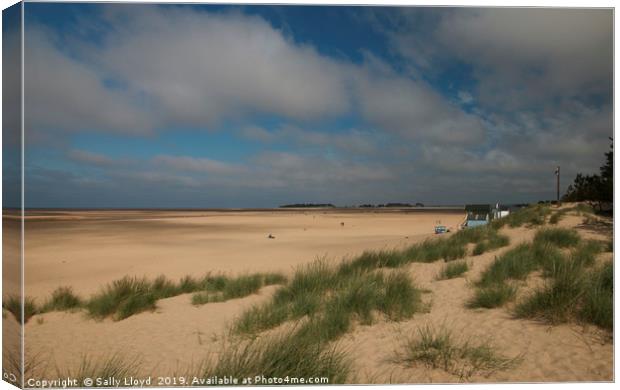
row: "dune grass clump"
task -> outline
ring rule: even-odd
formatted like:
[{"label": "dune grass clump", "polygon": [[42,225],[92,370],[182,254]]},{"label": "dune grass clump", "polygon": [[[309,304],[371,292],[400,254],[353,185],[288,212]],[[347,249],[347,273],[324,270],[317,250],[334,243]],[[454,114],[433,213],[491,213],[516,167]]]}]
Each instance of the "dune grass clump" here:
[{"label": "dune grass clump", "polygon": [[254,274],[256,275],[243,275],[229,280],[222,291],[224,299],[230,299],[244,297],[256,293],[263,285],[263,279],[262,275]]},{"label": "dune grass clump", "polygon": [[583,321],[597,325],[608,330],[613,330],[613,266],[612,262],[606,262],[603,266],[591,272],[584,291],[583,301],[578,313],[578,317]]},{"label": "dune grass clump", "polygon": [[526,318],[536,318],[543,319],[548,322],[554,324],[565,322],[569,320],[574,309],[578,304],[584,290],[584,279],[583,268],[575,262],[571,260],[563,260],[554,271],[552,279],[548,281],[544,287],[538,290],[516,306],[515,313],[517,317]]},{"label": "dune grass clump", "polygon": [[449,261],[463,258],[466,254],[466,250],[465,246],[466,242],[461,240],[457,232],[455,235],[448,238],[449,239],[434,240],[437,242],[426,241],[428,242],[423,243],[417,255],[412,257],[414,259],[418,259],[423,262],[431,262],[442,259],[445,261]]},{"label": "dune grass clump", "polygon": [[521,244],[516,247],[508,251],[501,256],[496,258],[492,264],[485,270],[477,284],[480,287],[487,287],[496,284],[501,284],[508,279],[518,279],[523,280],[538,266],[537,262],[533,255],[534,250],[532,244]]},{"label": "dune grass clump", "polygon": [[233,327],[234,333],[247,334],[255,334],[270,329],[274,328],[287,321],[289,317],[294,318],[300,318],[315,312],[315,308],[311,307],[308,312],[300,311],[296,312],[291,309],[289,305],[275,304],[273,301],[266,304],[254,306],[244,312],[234,323]]},{"label": "dune grass clump", "polygon": [[580,213],[585,214],[594,214],[595,212],[594,208],[589,204],[583,203],[579,203],[579,204],[573,207],[572,209]]},{"label": "dune grass clump", "polygon": [[153,293],[158,299],[162,299],[172,297],[178,295],[182,293],[183,289],[188,289],[190,284],[194,284],[189,277],[182,278],[178,286],[172,281],[168,279],[163,275],[160,275],[152,282],[151,289]]},{"label": "dune grass clump", "polygon": [[296,271],[292,279],[284,286],[276,291],[271,301],[265,304],[255,306],[244,312],[234,325],[235,330],[240,333],[256,333],[275,327],[288,320],[301,318],[305,315],[312,315],[318,310],[328,290],[336,286],[336,281],[346,279],[359,272],[354,268],[347,268],[344,272],[342,267],[336,272],[330,267],[325,259],[320,259],[311,263],[300,266]]},{"label": "dune grass clump", "polygon": [[445,280],[455,278],[460,276],[469,270],[469,267],[466,261],[458,261],[456,262],[451,262],[446,264],[443,268],[440,273],[437,277],[437,280]]},{"label": "dune grass clump", "polygon": [[78,296],[74,294],[71,287],[60,287],[53,291],[51,297],[44,305],[41,309],[42,312],[71,310],[79,308],[83,305],[82,301]]},{"label": "dune grass clump", "polygon": [[352,261],[346,261],[341,264],[338,271],[339,275],[347,275],[356,272],[360,270],[365,271],[372,270],[385,267],[390,268],[396,268],[409,262],[408,257],[406,253],[416,246],[413,246],[404,251],[400,251],[395,249],[390,250],[370,251],[365,251],[359,256]]},{"label": "dune grass clump", "polygon": [[[127,276],[105,286],[97,293],[85,300],[76,295],[70,287],[61,287],[56,289],[41,308],[36,305],[33,298],[27,297],[24,301],[25,313],[25,322],[36,314],[54,311],[74,310],[84,308],[92,318],[102,319],[111,316],[116,320],[121,320],[141,312],[155,309],[157,300],[188,293],[199,292],[192,298],[192,302],[196,305],[243,297],[255,293],[263,286],[277,284],[282,284],[286,282],[286,277],[277,273],[259,273],[248,275],[243,275],[233,278],[222,275],[214,275],[208,274],[200,280],[187,275],[176,283],[161,275],[152,281],[145,278],[131,277]],[[18,296],[10,296],[3,300],[3,308],[12,313],[16,319],[21,320],[21,302]]]},{"label": "dune grass clump", "polygon": [[462,379],[466,379],[474,375],[481,375],[488,376],[494,372],[511,368],[520,361],[520,357],[509,358],[495,352],[493,345],[487,340],[474,343],[469,340],[460,340],[455,337],[450,330],[443,326],[437,329],[431,326],[419,327],[416,336],[406,338],[400,350],[396,352],[396,361],[408,364],[416,364],[420,363],[430,368],[441,369]]},{"label": "dune grass clump", "polygon": [[603,251],[603,246],[601,242],[594,240],[586,240],[582,241],[572,250],[570,255],[573,260],[578,263],[582,266],[587,267],[593,266],[596,260],[596,256]]},{"label": "dune grass clump", "polygon": [[593,209],[584,204],[580,204],[569,208],[565,208],[558,210],[550,216],[549,221],[550,224],[555,225],[566,215],[571,212],[575,212],[578,214],[587,213],[593,213]]},{"label": "dune grass clump", "polygon": [[509,238],[506,236],[498,233],[497,229],[490,225],[480,227],[464,229],[455,234],[456,239],[461,241],[464,244],[473,243],[471,244],[476,244],[472,254],[475,256],[480,255],[488,251],[500,248],[509,245]]},{"label": "dune grass clump", "polygon": [[542,240],[531,244],[524,243],[506,252],[501,256],[496,258],[492,264],[484,271],[476,285],[478,289],[473,297],[468,303],[469,308],[492,308],[501,306],[508,302],[513,300],[516,294],[517,287],[507,282],[511,280],[525,280],[531,272],[541,268],[547,270],[565,262],[564,254],[556,247]]},{"label": "dune grass clump", "polygon": [[382,268],[396,268],[414,262],[421,262],[428,263],[437,261],[442,259],[446,262],[463,258],[467,255],[467,244],[478,244],[478,248],[483,252],[508,245],[509,241],[508,237],[500,234],[489,225],[461,230],[446,238],[429,239],[400,250],[396,249],[375,251],[366,251],[353,260],[344,262],[339,266],[338,274],[342,276],[354,273],[360,270],[367,271]]},{"label": "dune grass clump", "polygon": [[[140,365],[140,361],[135,359],[128,359],[117,353],[108,357],[96,359],[90,356],[83,356],[79,366],[74,370],[63,370],[58,367],[55,368],[56,378],[71,378],[77,380],[77,387],[84,387],[97,386],[96,384],[90,385],[84,383],[84,380],[97,378],[106,379],[112,378],[122,381],[126,378],[138,375]],[[110,384],[109,387],[115,386]]]},{"label": "dune grass clump", "polygon": [[490,233],[487,239],[483,241],[478,242],[474,248],[472,254],[475,256],[480,255],[488,251],[500,248],[509,245],[509,239],[507,236],[499,234],[494,230],[490,230],[494,233]]},{"label": "dune grass clump", "polygon": [[[253,378],[257,375],[267,378],[295,378],[324,377],[328,378],[330,384],[345,383],[351,374],[351,361],[342,350],[335,346],[322,342],[316,342],[317,338],[312,335],[309,326],[305,329],[292,329],[274,336],[268,336],[251,339],[238,340],[218,354],[217,358],[205,364],[205,368],[202,373],[204,378],[230,376],[240,378]],[[252,383],[258,385],[268,383]]]},{"label": "dune grass clump", "polygon": [[[472,308],[480,307],[485,308],[499,307],[514,299],[517,287],[507,282],[511,280],[525,280],[529,274],[535,270],[542,270],[542,276],[546,278],[545,285],[514,306],[515,317],[540,319],[553,324],[561,323],[576,319],[595,324],[609,329],[612,323],[613,277],[610,264],[599,269],[591,270],[596,263],[596,255],[604,249],[602,243],[595,240],[581,240],[576,232],[568,229],[554,228],[539,229],[532,244],[522,244],[501,255],[485,270],[476,284],[477,290],[467,305]],[[568,255],[564,255],[560,248],[573,247]]]},{"label": "dune grass clump", "polygon": [[462,258],[466,255],[466,244],[483,244],[490,248],[494,248],[507,245],[508,241],[507,237],[497,233],[497,231],[489,226],[481,226],[479,227],[469,228],[458,231],[448,238],[443,240],[437,240],[442,244],[436,244],[434,250],[429,252],[426,256],[419,256],[420,261],[435,261],[441,259],[448,261],[454,260]]},{"label": "dune grass clump", "polygon": [[[22,322],[22,301],[19,296],[11,295],[3,299],[2,305],[4,309],[10,312],[18,322]],[[40,310],[37,306],[34,298],[26,296],[23,301],[23,309],[24,323],[28,322],[29,319],[40,312]]]},{"label": "dune grass clump", "polygon": [[180,280],[176,288],[176,295],[180,294],[191,293],[199,290],[203,287],[199,281],[188,275],[180,279]]},{"label": "dune grass clump", "polygon": [[155,303],[157,299],[151,288],[151,283],[144,278],[125,277],[105,286],[98,294],[93,295],[86,305],[86,308],[91,316],[100,319],[113,315],[117,321],[143,311],[155,309]]},{"label": "dune grass clump", "polygon": [[[568,260],[555,249],[556,255],[554,256],[548,256],[544,258],[542,262],[543,276],[546,277],[551,278],[555,277],[563,272],[564,268],[568,266],[580,268],[586,268],[592,266],[595,262],[597,254],[601,252],[602,248],[601,243],[595,240],[587,240],[585,241],[581,241],[576,247],[572,249],[568,257]],[[550,250],[554,250],[552,246],[547,246]]]},{"label": "dune grass clump", "polygon": [[560,211],[558,211],[551,215],[549,219],[549,224],[554,225],[555,225],[561,220],[564,215],[564,213]]},{"label": "dune grass clump", "polygon": [[474,295],[467,305],[471,308],[484,308],[488,309],[502,306],[508,302],[512,301],[515,297],[517,290],[515,286],[508,284],[498,284],[477,289]]},{"label": "dune grass clump", "polygon": [[196,305],[200,305],[217,302],[223,302],[232,299],[245,297],[249,295],[257,293],[263,286],[283,283],[287,280],[283,275],[274,273],[264,274],[259,274],[243,275],[233,278],[229,278],[222,276],[218,276],[214,277],[209,275],[205,277],[200,285],[203,291],[196,293],[192,296],[192,304]]},{"label": "dune grass clump", "polygon": [[537,231],[534,239],[534,243],[547,244],[551,244],[563,248],[571,247],[575,246],[580,242],[580,238],[579,234],[575,230],[563,228],[547,228]]},{"label": "dune grass clump", "polygon": [[538,205],[531,205],[516,211],[503,218],[497,219],[491,222],[491,226],[496,229],[498,229],[505,225],[507,225],[513,228],[525,225],[530,226],[537,226],[544,225],[547,217],[551,212],[550,206],[537,204]]},{"label": "dune grass clump", "polygon": [[472,254],[475,256],[476,256],[480,255],[489,250],[488,249],[487,244],[483,242],[477,244],[476,245],[473,250]]},{"label": "dune grass clump", "polygon": [[550,224],[555,225],[561,220],[568,214],[572,212],[576,213],[577,215],[588,214],[593,214],[594,210],[591,206],[584,204],[579,204],[573,207],[563,208],[558,210],[550,216],[549,221]]},{"label": "dune grass clump", "polygon": [[339,335],[348,330],[351,323],[355,318],[365,325],[374,322],[374,313],[379,312],[393,320],[411,317],[421,306],[420,292],[413,284],[405,271],[394,271],[386,275],[380,271],[371,271],[343,266],[330,267],[326,261],[319,260],[298,268],[290,282],[275,293],[271,301],[254,307],[242,314],[235,323],[234,330],[238,333],[258,333],[277,326],[287,321],[299,319],[308,315],[311,322],[321,324],[325,327],[321,331],[328,335]]},{"label": "dune grass clump", "polygon": [[585,265],[574,257],[570,257],[558,266],[545,286],[536,291],[517,305],[515,311],[515,317],[538,319],[553,324],[563,323],[573,320],[579,320],[597,325],[603,328],[611,330],[613,326],[613,266],[610,262],[597,269],[587,269]]},{"label": "dune grass clump", "polygon": [[286,283],[287,280],[285,276],[281,274],[277,273],[265,273],[267,274],[263,274],[263,284],[267,286],[268,285],[273,285],[282,284]]},{"label": "dune grass clump", "polygon": [[193,294],[191,300],[192,304],[197,306],[202,305],[209,303],[223,302],[225,299],[221,293],[216,293],[205,291]]},{"label": "dune grass clump", "polygon": [[396,321],[409,318],[415,313],[422,310],[421,298],[421,294],[420,290],[416,288],[407,274],[403,272],[389,274],[385,281],[384,288],[385,290],[379,295],[378,310],[386,315],[392,320]]},{"label": "dune grass clump", "polygon": [[342,262],[337,273],[344,275],[360,270],[371,270],[379,268],[396,268],[409,263],[418,262],[431,263],[439,260],[450,261],[465,257],[467,253],[466,245],[470,243],[484,243],[486,250],[494,249],[508,244],[508,238],[499,234],[493,229],[489,227],[478,227],[461,230],[446,238],[429,239],[400,250],[366,251],[352,261]]}]

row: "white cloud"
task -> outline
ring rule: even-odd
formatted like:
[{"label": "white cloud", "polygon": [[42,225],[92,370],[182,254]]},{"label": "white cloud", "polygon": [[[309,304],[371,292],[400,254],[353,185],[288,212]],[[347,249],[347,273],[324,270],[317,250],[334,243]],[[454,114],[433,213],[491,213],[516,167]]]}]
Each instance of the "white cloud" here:
[{"label": "white cloud", "polygon": [[360,103],[362,115],[372,123],[381,128],[394,132],[412,140],[453,144],[469,145],[484,142],[485,138],[484,124],[477,116],[466,113],[452,105],[425,83],[394,75],[382,77],[373,77],[365,73],[358,79],[358,96]]},{"label": "white cloud", "polygon": [[253,125],[248,125],[250,126],[245,126],[240,130],[240,134],[244,137],[248,139],[263,142],[270,142],[274,141],[277,137],[272,133],[262,127]]},{"label": "white cloud", "polygon": [[458,99],[461,104],[470,104],[474,102],[474,98],[473,97],[469,92],[465,91],[459,91],[457,95]]},{"label": "white cloud", "polygon": [[[234,163],[178,154],[162,154],[149,159],[117,159],[83,150],[70,150],[68,157],[86,166],[96,167],[99,182],[82,182],[69,173],[55,172],[58,178],[94,191],[99,186],[137,188],[150,199],[190,199],[200,192],[200,199],[252,199],[279,194],[279,199],[339,201],[371,201],[418,200],[440,202],[448,199],[475,200],[476,195],[544,194],[549,169],[560,163],[566,176],[598,169],[612,131],[612,112],[607,100],[592,103],[590,95],[611,92],[611,39],[609,11],[464,9],[437,11],[425,19],[419,17],[420,9],[395,9],[406,21],[387,34],[404,60],[397,68],[365,50],[361,64],[328,58],[309,45],[302,45],[261,18],[237,13],[208,13],[183,8],[108,6],[106,18],[112,29],[101,29],[101,44],[77,38],[62,47],[50,32],[30,24],[27,33],[27,124],[39,134],[29,133],[29,139],[58,139],[48,129],[79,131],[95,130],[142,135],[147,152],[154,132],[188,126],[210,130],[223,122],[246,139],[261,142],[253,153]],[[453,90],[439,92],[432,79],[446,62],[463,61],[472,67],[473,85],[455,85]],[[352,119],[361,123],[329,129],[329,124]],[[422,20],[425,31],[417,31],[411,26]],[[31,180],[41,180],[43,194],[48,185],[36,174]],[[155,189],[166,187],[165,196]]]},{"label": "white cloud", "polygon": [[208,173],[213,174],[233,174],[242,173],[246,171],[242,166],[235,164],[228,163],[206,158],[200,158],[185,156],[180,156],[158,155],[153,158],[152,162],[157,165],[179,171],[188,172]]},{"label": "white cloud", "polygon": [[146,7],[132,8],[111,6],[109,18],[117,30],[105,37],[102,51],[94,47],[89,56],[101,69],[128,84],[132,92],[145,93],[170,123],[207,126],[227,118],[238,118],[257,113],[268,113],[301,120],[307,120],[340,114],[348,109],[348,100],[344,80],[344,69],[338,62],[319,55],[313,47],[296,44],[261,18],[234,13],[209,13],[178,9]]},{"label": "white cloud", "polygon": [[355,129],[335,129],[331,131],[317,131],[304,129],[294,125],[286,124],[271,131],[269,131],[257,126],[251,126],[245,127],[240,130],[240,134],[247,139],[259,141],[269,144],[273,142],[290,143],[302,148],[320,147],[325,151],[337,150],[350,155],[367,155],[376,152],[381,141],[379,135],[374,132]]},{"label": "white cloud", "polygon": [[133,100],[123,93],[105,88],[102,83],[102,75],[86,64],[70,58],[59,50],[50,39],[53,34],[34,27],[27,29],[26,35],[24,76],[25,80],[25,124],[29,130],[59,129],[75,131],[80,130],[100,130],[127,133],[148,133],[155,125],[154,116],[139,108]]},{"label": "white cloud", "polygon": [[[72,48],[72,56],[59,49],[38,26],[31,26],[28,31],[27,116],[30,127],[45,128],[108,130],[129,133],[147,133],[159,128],[186,126],[211,128],[225,120],[243,124],[257,115],[273,115],[306,125],[319,121],[359,112],[376,127],[409,138],[437,142],[466,143],[478,142],[483,136],[482,123],[474,116],[460,110],[426,84],[395,73],[390,66],[368,52],[361,66],[320,55],[312,46],[298,44],[260,18],[236,13],[212,13],[156,7],[122,7],[108,6],[107,19],[113,28],[103,35],[101,45],[82,40]],[[272,137],[268,130],[253,125],[242,125],[242,133],[249,138],[266,141]],[[370,147],[359,132],[351,132],[351,148],[366,149]],[[317,132],[306,135],[322,143]],[[118,87],[105,86],[105,81]]]},{"label": "white cloud", "polygon": [[479,82],[480,99],[486,104],[496,107],[502,106],[514,109],[541,103],[548,104],[550,99],[584,97],[590,94],[609,94],[611,90],[613,41],[613,11],[607,9],[518,8],[468,8],[447,10],[437,14],[436,23],[426,31],[415,30],[418,19],[412,15],[401,32],[390,32],[395,47],[404,57],[431,72],[437,61],[455,58],[473,66],[474,75]]}]

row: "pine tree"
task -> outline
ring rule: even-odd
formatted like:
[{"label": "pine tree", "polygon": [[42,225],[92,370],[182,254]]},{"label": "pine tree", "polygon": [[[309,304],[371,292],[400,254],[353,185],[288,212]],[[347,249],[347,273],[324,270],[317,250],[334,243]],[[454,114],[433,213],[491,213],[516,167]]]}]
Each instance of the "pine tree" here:
[{"label": "pine tree", "polygon": [[586,201],[591,202],[597,206],[600,212],[605,204],[611,204],[613,207],[613,140],[610,136],[611,145],[609,151],[605,153],[606,160],[604,165],[600,167],[600,175],[595,174],[589,175],[577,174],[573,184],[569,185],[566,193],[562,199],[569,202]]}]

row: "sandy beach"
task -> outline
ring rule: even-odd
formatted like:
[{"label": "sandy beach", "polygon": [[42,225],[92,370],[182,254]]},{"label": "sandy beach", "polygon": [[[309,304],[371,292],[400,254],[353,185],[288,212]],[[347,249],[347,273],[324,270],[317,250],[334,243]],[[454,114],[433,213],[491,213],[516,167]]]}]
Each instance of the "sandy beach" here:
[{"label": "sandy beach", "polygon": [[[223,212],[127,211],[93,212],[33,213],[26,218],[25,246],[26,258],[25,271],[26,295],[43,298],[61,285],[72,286],[78,294],[92,294],[104,284],[127,275],[154,277],[162,274],[174,280],[187,275],[201,275],[208,272],[233,274],[270,271],[276,271],[291,274],[296,266],[307,263],[318,257],[326,257],[337,262],[346,256],[354,256],[368,249],[393,248],[422,240],[433,235],[433,228],[438,223],[454,228],[463,220],[464,212],[340,212],[327,210],[287,211]],[[268,239],[270,233],[276,239]]]},{"label": "sandy beach", "polygon": [[[348,213],[315,211],[257,212],[160,212],[138,213],[116,212],[73,212],[60,215],[30,216],[26,223],[26,293],[41,302],[58,286],[72,286],[78,295],[86,297],[113,280],[129,275],[155,277],[162,274],[172,279],[209,272],[234,275],[255,272],[281,272],[290,276],[295,268],[322,256],[335,263],[367,250],[398,248],[433,237],[433,226],[439,223],[455,228],[464,217],[461,212],[377,213],[368,212]],[[353,360],[353,383],[452,383],[464,380],[444,370],[393,362],[393,356],[405,336],[414,334],[422,326],[447,326],[461,337],[490,340],[506,356],[519,358],[519,364],[512,369],[466,378],[471,382],[609,381],[613,379],[613,347],[608,334],[593,326],[566,324],[551,326],[536,321],[513,318],[505,308],[485,310],[467,308],[466,303],[473,293],[471,285],[497,256],[532,238],[536,230],[523,227],[514,228],[504,227],[501,231],[510,238],[509,246],[465,259],[471,267],[464,277],[446,280],[436,280],[444,262],[413,263],[404,267],[417,286],[425,291],[424,299],[430,306],[430,312],[416,314],[410,319],[396,322],[382,320],[369,325],[358,324],[337,342]],[[120,355],[139,364],[139,373],[145,376],[182,375],[221,352],[231,325],[246,309],[269,300],[278,286],[268,286],[247,297],[197,306],[191,305],[191,293],[158,300],[156,310],[140,313],[120,321],[91,319],[81,311],[50,312],[33,316],[25,325],[26,355],[38,362],[34,372],[46,372],[47,377],[57,368],[74,372],[86,358],[97,361]],[[578,230],[584,238],[609,240],[609,232],[581,228],[583,217],[568,215],[560,221],[559,226]],[[19,331],[16,324],[4,327],[5,337]],[[525,294],[537,279],[531,277],[519,294]],[[602,253],[597,261],[612,260],[612,253]],[[14,322],[9,314],[4,323]]]}]

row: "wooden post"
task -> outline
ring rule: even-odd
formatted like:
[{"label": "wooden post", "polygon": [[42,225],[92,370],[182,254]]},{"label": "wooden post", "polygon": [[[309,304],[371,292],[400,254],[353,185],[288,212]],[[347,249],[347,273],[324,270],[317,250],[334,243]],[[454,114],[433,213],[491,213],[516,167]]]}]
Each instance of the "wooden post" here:
[{"label": "wooden post", "polygon": [[560,198],[560,166],[557,166],[556,171],[557,187],[556,189],[557,193],[557,201],[559,204]]}]

